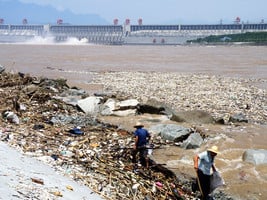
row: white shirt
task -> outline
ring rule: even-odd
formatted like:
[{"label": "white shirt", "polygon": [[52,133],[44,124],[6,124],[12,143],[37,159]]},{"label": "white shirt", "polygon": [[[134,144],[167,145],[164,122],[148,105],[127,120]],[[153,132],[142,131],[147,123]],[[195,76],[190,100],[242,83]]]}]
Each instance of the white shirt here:
[{"label": "white shirt", "polygon": [[205,174],[207,175],[211,175],[211,168],[214,162],[214,158],[211,156],[210,152],[206,151],[204,152],[203,152],[199,154],[198,153],[199,161],[198,168]]}]

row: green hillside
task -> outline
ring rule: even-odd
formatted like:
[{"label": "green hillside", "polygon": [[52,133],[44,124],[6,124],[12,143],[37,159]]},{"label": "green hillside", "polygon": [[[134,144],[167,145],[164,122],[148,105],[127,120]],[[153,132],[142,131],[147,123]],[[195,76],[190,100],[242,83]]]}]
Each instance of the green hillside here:
[{"label": "green hillside", "polygon": [[265,44],[267,44],[267,32],[246,32],[248,33],[234,34],[222,35],[216,36],[212,35],[204,38],[199,38],[195,40],[188,40],[187,43],[199,43],[203,44],[210,43],[218,43],[222,44],[227,43],[225,44],[232,43],[241,43],[239,42],[246,43]]}]

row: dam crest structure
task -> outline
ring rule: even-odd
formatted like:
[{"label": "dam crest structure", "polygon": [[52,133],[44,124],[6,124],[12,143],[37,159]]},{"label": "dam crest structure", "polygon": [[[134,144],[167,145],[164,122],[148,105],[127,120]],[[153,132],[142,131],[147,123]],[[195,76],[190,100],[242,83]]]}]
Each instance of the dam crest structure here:
[{"label": "dam crest structure", "polygon": [[45,38],[52,37],[55,42],[62,42],[66,41],[70,38],[76,38],[93,44],[116,45],[136,45],[140,44],[147,45],[177,45],[186,44],[187,41],[206,37],[212,35],[225,35],[252,32],[267,32],[267,23],[235,23],[233,24],[210,24],[188,25],[141,25],[143,24],[135,25],[126,24],[120,25],[79,25],[61,24],[49,25],[51,24],[42,25],[20,24],[22,25],[8,24],[0,24],[0,42],[3,43],[22,42],[27,41],[36,37],[40,37]]}]

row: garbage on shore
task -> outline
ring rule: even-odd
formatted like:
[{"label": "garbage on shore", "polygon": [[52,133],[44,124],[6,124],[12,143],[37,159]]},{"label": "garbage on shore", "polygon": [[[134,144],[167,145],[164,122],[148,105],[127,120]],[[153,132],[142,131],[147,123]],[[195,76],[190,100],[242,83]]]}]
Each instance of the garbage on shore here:
[{"label": "garbage on shore", "polygon": [[[132,134],[119,128],[115,125],[101,123],[97,118],[80,111],[77,106],[69,105],[58,99],[53,97],[69,88],[64,79],[53,80],[45,78],[37,78],[22,74],[13,74],[2,72],[0,76],[0,92],[1,96],[0,100],[1,106],[2,119],[0,123],[1,129],[1,140],[7,142],[11,145],[34,157],[43,161],[75,180],[84,184],[107,199],[193,199],[190,188],[190,180],[187,184],[180,182],[179,178],[173,173],[162,165],[150,160],[150,169],[145,169],[141,166],[134,168],[131,162],[131,149],[133,141]],[[156,140],[153,147],[158,149],[161,145],[161,140]],[[31,180],[41,185],[44,182],[33,177]],[[61,193],[55,193],[56,196],[61,196]],[[12,118],[6,117],[12,115]]]}]

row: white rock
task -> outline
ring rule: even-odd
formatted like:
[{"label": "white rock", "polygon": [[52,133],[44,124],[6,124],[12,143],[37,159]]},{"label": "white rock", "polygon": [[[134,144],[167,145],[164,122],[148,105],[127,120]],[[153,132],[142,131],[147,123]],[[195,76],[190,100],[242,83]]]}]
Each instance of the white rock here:
[{"label": "white rock", "polygon": [[90,96],[92,97],[88,97],[84,99],[78,101],[77,105],[87,114],[94,114],[98,112],[99,110],[99,104],[101,101],[102,97],[96,97]]}]

